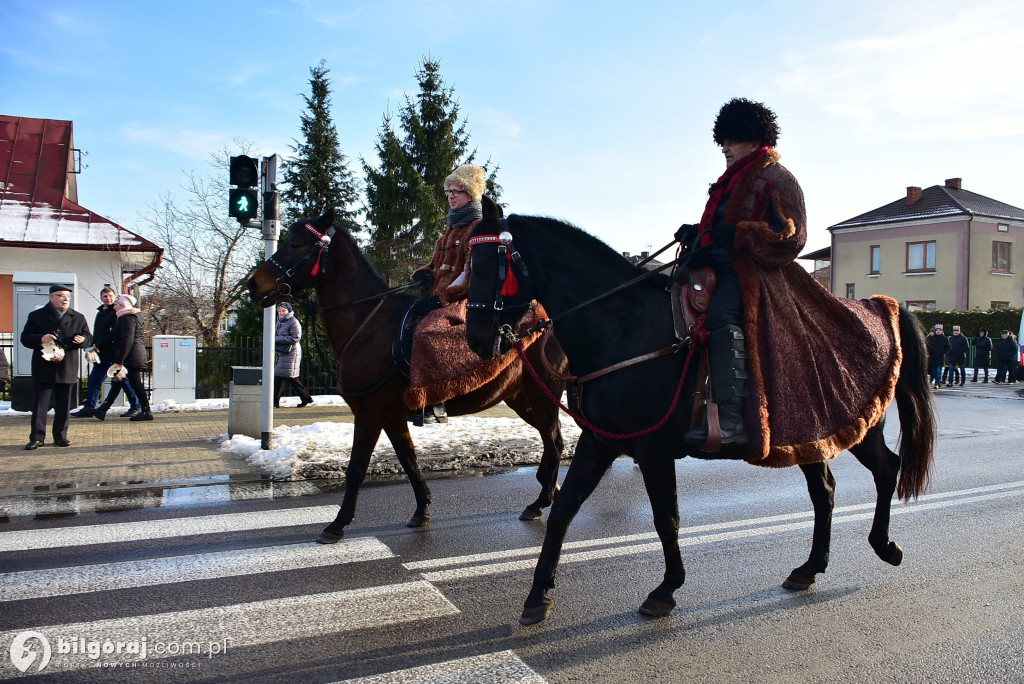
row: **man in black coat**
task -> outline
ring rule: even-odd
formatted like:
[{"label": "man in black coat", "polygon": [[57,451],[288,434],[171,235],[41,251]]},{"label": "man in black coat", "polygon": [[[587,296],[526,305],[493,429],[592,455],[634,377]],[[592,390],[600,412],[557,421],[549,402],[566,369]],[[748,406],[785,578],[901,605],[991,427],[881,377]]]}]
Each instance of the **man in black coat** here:
[{"label": "man in black coat", "polygon": [[[21,345],[35,350],[32,359],[32,374],[36,399],[32,414],[32,431],[26,450],[36,449],[44,443],[46,432],[46,417],[52,392],[54,396],[55,414],[52,432],[56,446],[67,447],[71,445],[67,437],[67,428],[74,387],[79,381],[79,349],[91,345],[92,338],[86,318],[80,313],[70,309],[71,289],[63,285],[52,285],[49,289],[49,304],[29,313],[20,337]],[[59,360],[44,359],[44,345],[49,355],[51,343],[57,345],[57,357],[64,356]]]},{"label": "man in black coat", "polygon": [[[113,363],[114,349],[113,329],[117,319],[113,304],[117,297],[116,291],[108,286],[102,289],[100,293],[101,304],[97,311],[92,329],[93,335],[92,351],[96,352],[98,359],[88,377],[88,385],[85,403],[80,410],[70,412],[73,417],[92,417],[101,402],[102,387],[107,375],[107,371]],[[129,411],[125,412],[122,417],[132,417],[140,412],[139,401],[133,389],[126,382],[122,387],[130,405]]]}]

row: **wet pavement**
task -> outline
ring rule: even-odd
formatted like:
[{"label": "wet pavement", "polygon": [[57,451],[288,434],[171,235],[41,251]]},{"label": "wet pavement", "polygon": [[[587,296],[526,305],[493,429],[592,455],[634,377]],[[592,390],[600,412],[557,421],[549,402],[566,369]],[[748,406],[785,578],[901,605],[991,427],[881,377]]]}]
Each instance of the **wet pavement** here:
[{"label": "wet pavement", "polygon": [[[29,416],[0,416],[0,523],[21,519],[140,508],[213,504],[223,502],[291,497],[336,490],[343,486],[343,479],[324,479],[277,483],[236,453],[220,450],[219,440],[227,433],[228,410],[160,412],[152,422],[133,422],[111,413],[103,423],[94,419],[72,419],[68,435],[73,446],[63,449],[48,443],[33,451],[27,451]],[[351,422],[353,416],[346,406],[312,406],[304,408],[283,408],[274,412],[275,425],[307,425],[318,421]],[[963,386],[932,390],[937,398],[963,396],[1017,400],[1024,400],[1024,384],[967,383]],[[497,417],[515,415],[502,405],[479,415]]]},{"label": "wet pavement", "polygon": [[[245,500],[281,498],[336,490],[344,486],[344,479],[322,479],[291,482],[274,481],[236,453],[220,450],[219,440],[227,434],[228,409],[156,413],[152,422],[133,422],[111,412],[103,422],[90,418],[73,418],[69,428],[70,448],[55,447],[50,441],[32,452],[24,449],[30,430],[30,416],[0,416],[0,523],[21,519],[155,507],[202,505]],[[293,407],[274,410],[274,425],[307,425],[318,421],[352,422],[352,412],[345,406],[313,406],[300,409]],[[514,415],[502,405],[480,415],[502,417]]]}]

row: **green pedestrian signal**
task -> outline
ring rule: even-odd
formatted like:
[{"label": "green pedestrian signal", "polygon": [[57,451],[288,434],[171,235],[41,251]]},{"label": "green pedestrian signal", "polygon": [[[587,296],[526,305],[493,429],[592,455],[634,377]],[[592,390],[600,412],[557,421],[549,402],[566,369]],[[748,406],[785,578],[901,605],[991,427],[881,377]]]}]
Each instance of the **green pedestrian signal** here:
[{"label": "green pedestrian signal", "polygon": [[231,188],[229,191],[229,216],[236,218],[241,222],[246,222],[257,217],[259,205],[258,202],[258,194],[256,190],[252,188]]},{"label": "green pedestrian signal", "polygon": [[259,183],[259,163],[257,159],[242,155],[230,157],[229,162],[229,180],[231,185],[239,187],[229,189],[229,216],[236,218],[239,222],[245,224],[250,220],[256,218],[259,210],[259,198],[258,191],[252,187]]}]

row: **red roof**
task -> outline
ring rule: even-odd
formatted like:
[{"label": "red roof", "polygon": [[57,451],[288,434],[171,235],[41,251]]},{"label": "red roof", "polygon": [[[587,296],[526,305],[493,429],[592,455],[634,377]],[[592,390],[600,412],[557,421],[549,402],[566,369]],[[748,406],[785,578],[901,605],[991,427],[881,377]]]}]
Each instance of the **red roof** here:
[{"label": "red roof", "polygon": [[114,250],[120,253],[124,270],[129,273],[150,270],[161,262],[163,249],[152,242],[77,204],[77,183],[74,173],[69,173],[73,152],[72,121],[39,119],[0,115],[0,246],[43,247],[58,249]]}]

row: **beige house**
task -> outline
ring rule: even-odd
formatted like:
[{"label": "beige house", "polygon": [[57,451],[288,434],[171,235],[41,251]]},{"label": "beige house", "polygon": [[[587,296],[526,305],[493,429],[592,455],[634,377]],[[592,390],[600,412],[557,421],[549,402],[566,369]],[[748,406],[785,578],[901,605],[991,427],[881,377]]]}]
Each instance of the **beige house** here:
[{"label": "beige house", "polygon": [[959,177],[928,188],[908,187],[906,197],[832,226],[830,290],[839,297],[865,298],[875,294],[889,294],[910,310],[1017,308],[1024,306],[1024,268],[1014,260],[1024,259],[1024,210],[963,189]]}]

